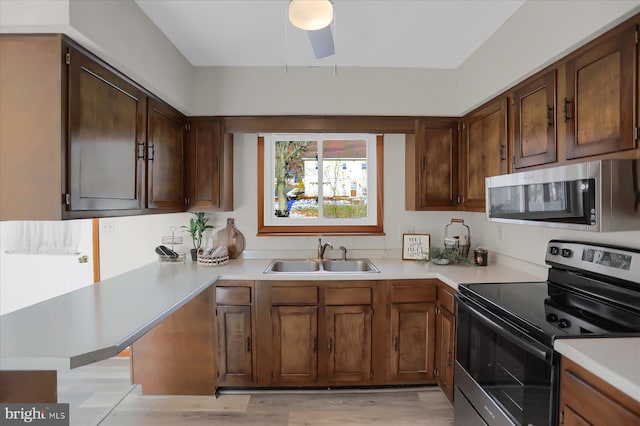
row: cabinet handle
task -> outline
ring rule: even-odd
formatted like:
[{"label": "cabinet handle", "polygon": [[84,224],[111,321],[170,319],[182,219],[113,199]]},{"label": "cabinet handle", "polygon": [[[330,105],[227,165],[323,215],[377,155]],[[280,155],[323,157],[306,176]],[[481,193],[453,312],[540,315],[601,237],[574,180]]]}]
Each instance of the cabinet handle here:
[{"label": "cabinet handle", "polygon": [[247,337],[247,352],[251,352],[251,337]]},{"label": "cabinet handle", "polygon": [[316,353],[317,342],[317,338],[314,337],[312,340],[312,353]]},{"label": "cabinet handle", "polygon": [[547,128],[550,128],[553,124],[553,107],[551,106],[550,105],[547,109]]},{"label": "cabinet handle", "polygon": [[504,145],[500,145],[499,148],[499,155],[500,161],[502,161],[506,160],[505,151],[506,146]]},{"label": "cabinet handle", "polygon": [[450,366],[452,365],[451,352],[452,351],[448,351],[447,354],[446,361],[447,359],[447,365]]},{"label": "cabinet handle", "polygon": [[569,110],[568,105],[568,104],[572,104],[572,101],[570,101],[566,98],[564,98],[563,101],[563,121],[566,123],[569,119],[573,118],[568,115]]},{"label": "cabinet handle", "polygon": [[425,159],[426,158],[422,157],[421,162],[421,171],[422,173],[425,169]]},{"label": "cabinet handle", "polygon": [[218,158],[214,159],[213,167],[213,171],[217,172],[218,170],[219,165],[218,163],[218,159],[216,159]]},{"label": "cabinet handle", "polygon": [[332,348],[332,338],[329,338],[327,342],[328,353],[329,352],[331,352]]},{"label": "cabinet handle", "polygon": [[137,141],[137,159],[144,159],[144,142]]},{"label": "cabinet handle", "polygon": [[394,352],[397,352],[398,350],[398,338],[399,337],[395,336],[393,338],[393,348]]},{"label": "cabinet handle", "polygon": [[152,145],[151,144],[148,148],[148,160],[153,161],[154,159],[154,146]]}]

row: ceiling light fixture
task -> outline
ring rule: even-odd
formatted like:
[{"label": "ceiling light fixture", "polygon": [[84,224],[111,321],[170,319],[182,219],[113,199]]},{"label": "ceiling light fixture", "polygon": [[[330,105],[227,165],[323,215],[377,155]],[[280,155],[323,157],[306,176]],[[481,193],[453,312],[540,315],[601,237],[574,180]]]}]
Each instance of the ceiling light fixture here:
[{"label": "ceiling light fixture", "polygon": [[330,25],[333,19],[333,6],[329,0],[291,0],[289,4],[289,19],[292,24],[297,27],[304,30],[311,31],[322,29]]}]

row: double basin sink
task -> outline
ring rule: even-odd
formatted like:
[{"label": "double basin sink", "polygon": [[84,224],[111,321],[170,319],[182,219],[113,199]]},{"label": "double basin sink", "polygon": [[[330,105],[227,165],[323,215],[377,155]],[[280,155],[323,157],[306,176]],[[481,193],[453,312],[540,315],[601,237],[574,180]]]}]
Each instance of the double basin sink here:
[{"label": "double basin sink", "polygon": [[338,273],[342,274],[347,273],[379,273],[378,268],[368,259],[349,259],[345,260],[333,259],[324,260],[308,259],[276,259],[271,262],[264,273],[285,274],[308,273],[306,274],[323,273]]}]

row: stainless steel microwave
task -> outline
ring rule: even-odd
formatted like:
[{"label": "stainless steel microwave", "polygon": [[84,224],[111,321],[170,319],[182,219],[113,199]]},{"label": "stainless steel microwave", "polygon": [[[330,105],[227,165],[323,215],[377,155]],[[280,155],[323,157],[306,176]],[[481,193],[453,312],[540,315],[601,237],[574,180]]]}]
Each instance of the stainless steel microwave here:
[{"label": "stainless steel microwave", "polygon": [[489,221],[553,227],[557,228],[599,232],[608,232],[630,230],[640,230],[640,184],[638,175],[640,166],[640,160],[601,160],[497,176],[486,178],[486,214]]}]

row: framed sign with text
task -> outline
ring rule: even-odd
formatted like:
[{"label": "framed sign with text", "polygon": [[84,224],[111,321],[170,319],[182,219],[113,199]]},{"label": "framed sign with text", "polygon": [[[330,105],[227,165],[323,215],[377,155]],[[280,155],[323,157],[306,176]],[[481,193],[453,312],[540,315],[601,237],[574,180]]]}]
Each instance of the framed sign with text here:
[{"label": "framed sign with text", "polygon": [[402,260],[429,260],[430,238],[430,234],[403,234]]}]

